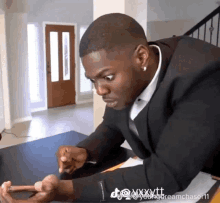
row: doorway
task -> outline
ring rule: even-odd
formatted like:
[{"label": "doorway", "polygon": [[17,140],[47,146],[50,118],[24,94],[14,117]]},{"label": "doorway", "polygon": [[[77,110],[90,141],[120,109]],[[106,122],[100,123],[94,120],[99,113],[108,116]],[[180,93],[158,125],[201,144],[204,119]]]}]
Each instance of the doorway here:
[{"label": "doorway", "polygon": [[73,104],[75,104],[75,93],[76,95],[75,86],[75,26],[59,25],[46,25],[45,31],[46,39],[46,66],[47,82],[47,86],[48,108],[63,106]]}]

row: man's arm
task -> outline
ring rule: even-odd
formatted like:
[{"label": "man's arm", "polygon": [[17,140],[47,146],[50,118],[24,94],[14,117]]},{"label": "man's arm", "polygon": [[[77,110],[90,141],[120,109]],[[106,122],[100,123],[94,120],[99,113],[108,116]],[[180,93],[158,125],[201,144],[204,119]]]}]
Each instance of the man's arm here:
[{"label": "man's arm", "polygon": [[207,160],[213,152],[219,146],[220,140],[220,110],[219,106],[220,102],[220,70],[210,75],[203,80],[195,84],[191,89],[176,105],[173,112],[161,134],[159,142],[154,153],[148,158],[144,160],[144,164],[142,165],[129,168],[121,169],[103,174],[97,174],[90,177],[73,180],[74,184],[76,198],[80,201],[92,200],[97,201],[103,200],[112,201],[111,195],[117,187],[120,191],[124,189],[134,190],[138,189],[153,190],[157,188],[163,188],[163,194],[173,194],[186,188],[203,167]]},{"label": "man's arm", "polygon": [[95,132],[94,132],[84,140],[76,145],[76,147],[80,147],[86,149],[89,155],[88,160],[89,161],[101,162],[105,157],[106,156],[111,153],[112,150],[117,150],[125,140],[125,139],[120,131],[116,126],[114,123],[114,111],[108,108],[106,108],[106,110],[103,118],[104,118],[103,122],[96,128]]},{"label": "man's arm", "polygon": [[12,197],[10,191],[11,185],[12,185],[11,181],[4,182],[0,188],[0,199],[2,203],[35,203],[56,201],[64,201],[73,202],[75,199],[75,193],[73,189],[73,185],[72,181],[68,180],[61,180],[61,181],[54,175],[47,175],[42,181],[36,182],[34,186],[33,186],[36,193],[28,199],[24,200],[17,200],[13,198]]},{"label": "man's arm", "polygon": [[54,199],[54,201],[66,201],[73,202],[75,199],[75,193],[73,187],[73,182],[70,180],[60,180],[56,195]]},{"label": "man's arm", "polygon": [[[104,161],[104,158],[113,153],[120,153],[120,146],[125,140],[122,134],[115,125],[114,120],[115,115],[113,110],[112,112],[111,109],[107,108],[104,115],[104,120],[93,133],[84,140],[75,146],[60,146],[57,152],[58,164],[60,173],[65,172],[71,174],[84,165],[84,163],[91,163],[96,164],[96,163]],[[65,179],[68,177],[62,177]],[[76,172],[79,173],[79,171]]]}]

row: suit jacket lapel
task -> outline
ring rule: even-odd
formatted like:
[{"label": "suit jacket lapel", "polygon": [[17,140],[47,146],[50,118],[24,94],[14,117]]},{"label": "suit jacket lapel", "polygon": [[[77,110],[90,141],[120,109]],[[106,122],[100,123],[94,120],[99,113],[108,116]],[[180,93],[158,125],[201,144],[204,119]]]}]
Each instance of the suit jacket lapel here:
[{"label": "suit jacket lapel", "polygon": [[[134,122],[138,131],[140,139],[147,150],[148,149],[151,153],[155,150],[152,147],[151,140],[149,136],[148,117],[148,113],[150,106],[150,100],[146,107],[142,110],[134,120]],[[155,44],[159,46],[161,50],[162,56],[161,70],[160,71],[158,81],[155,92],[154,93],[152,96],[153,97],[160,85],[163,80],[165,74],[168,67],[174,51],[175,45],[176,47],[176,42],[178,42],[179,38],[174,39],[173,37],[172,42],[172,43],[169,42],[169,46],[166,42],[166,40],[162,41],[150,42],[149,45],[151,44]]]},{"label": "suit jacket lapel", "polygon": [[146,107],[142,110],[134,120],[134,122],[136,126],[139,136],[140,139],[144,145],[146,149],[148,149],[152,154],[153,150],[150,143],[148,129],[148,114],[149,102]]},{"label": "suit jacket lapel", "polygon": [[158,81],[156,89],[157,90],[161,82],[162,82],[165,75],[168,67],[172,58],[174,52],[178,43],[181,38],[182,37],[178,37],[174,38],[171,38],[160,40],[153,42],[149,42],[149,45],[154,44],[160,47],[162,55],[162,60],[161,69],[159,75]]},{"label": "suit jacket lapel", "polygon": [[123,110],[121,112],[120,119],[119,119],[121,123],[120,126],[125,126],[122,128],[123,134],[133,150],[136,155],[143,159],[150,156],[150,153],[146,148],[143,143],[129,128],[129,117],[130,107]]}]

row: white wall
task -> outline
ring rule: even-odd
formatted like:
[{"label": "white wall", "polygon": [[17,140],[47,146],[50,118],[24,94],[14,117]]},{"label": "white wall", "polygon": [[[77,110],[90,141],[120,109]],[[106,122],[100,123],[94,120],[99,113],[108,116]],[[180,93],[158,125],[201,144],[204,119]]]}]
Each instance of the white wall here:
[{"label": "white wall", "polygon": [[126,0],[125,9],[125,13],[129,15],[139,22],[139,23],[143,28],[145,32],[146,35],[147,33],[147,23],[148,19],[147,19],[148,1],[150,0]]},{"label": "white wall", "polygon": [[11,123],[10,105],[9,88],[8,73],[7,56],[6,41],[5,22],[5,13],[1,8],[0,11],[0,82],[0,99],[0,133],[4,128],[9,129],[10,129],[12,124]]},{"label": "white wall", "polygon": [[18,1],[7,1],[5,8],[5,21],[7,49],[7,55],[9,82],[10,105],[12,125],[14,123],[26,121],[32,119],[31,115],[30,106],[29,89],[27,55],[27,9],[26,4],[27,6],[27,0],[22,0]]},{"label": "white wall", "polygon": [[[78,54],[79,38],[79,34],[80,26],[88,25],[92,22],[93,16],[93,0],[28,0],[29,11],[28,14],[28,23],[34,23],[37,27],[39,38],[38,37],[39,43],[39,57],[40,79],[41,82],[40,87],[40,93],[43,101],[38,103],[32,104],[32,108],[44,108],[47,106],[46,99],[46,91],[47,87],[46,80],[45,54],[44,47],[44,43],[43,22],[61,23],[73,23],[77,25],[77,43],[74,45],[77,46],[76,57],[76,81],[79,81],[79,75],[80,77],[79,68],[79,59]],[[79,82],[77,82],[76,90],[77,102],[87,99],[92,99],[92,93],[85,95],[79,93]]]},{"label": "white wall", "polygon": [[[3,95],[4,104],[2,102],[0,106],[4,105],[4,109],[5,128],[9,130],[12,126],[14,121],[18,120],[22,118],[31,118],[28,103],[29,99],[28,98],[29,94],[28,89],[28,78],[26,72],[26,55],[27,45],[25,42],[26,37],[25,32],[25,25],[26,0],[14,1],[5,0],[1,0],[0,3],[1,12],[0,25],[1,29],[0,36],[1,34],[0,45],[0,53],[1,73],[2,79],[0,82],[3,87],[3,91],[1,91],[1,95]],[[10,77],[13,75],[15,77]]]},{"label": "white wall", "polygon": [[182,35],[205,17],[210,13],[216,8],[218,7],[217,0],[183,0],[185,1],[169,0],[158,1],[152,0],[148,0],[148,10],[147,17],[148,21],[147,26],[148,31],[147,35],[148,41],[161,39],[162,38],[172,37],[174,35]]},{"label": "white wall", "polygon": [[[2,64],[3,66],[2,59],[2,52],[0,52],[0,62],[1,60],[0,67],[0,133],[4,130],[5,126],[5,121],[4,108],[3,91],[3,83],[2,78],[3,80],[2,73]],[[4,33],[4,14],[3,10],[0,9],[0,37],[2,37],[2,33]],[[2,46],[2,41],[0,41],[0,49]]]},{"label": "white wall", "polygon": [[5,0],[0,0],[0,82],[0,99],[0,133],[4,128],[9,129],[12,127],[10,105],[9,86],[8,73],[7,52],[6,39],[5,20],[5,13],[4,8],[5,4]]}]

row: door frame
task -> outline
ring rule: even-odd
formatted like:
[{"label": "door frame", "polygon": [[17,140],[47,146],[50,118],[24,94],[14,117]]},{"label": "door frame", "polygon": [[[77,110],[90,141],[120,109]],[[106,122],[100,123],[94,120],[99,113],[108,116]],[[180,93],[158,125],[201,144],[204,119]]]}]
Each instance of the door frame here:
[{"label": "door frame", "polygon": [[8,63],[7,58],[8,60],[7,49],[6,32],[5,13],[0,12],[0,23],[1,21],[0,28],[0,64],[1,72],[0,77],[2,77],[2,92],[4,107],[4,120],[5,126],[4,124],[5,129],[11,129],[13,124],[13,122],[11,118],[10,96],[9,85],[9,78],[8,67]]},{"label": "door frame", "polygon": [[56,22],[53,22],[43,21],[43,41],[44,59],[44,73],[45,81],[44,81],[46,86],[44,87],[46,88],[44,98],[45,96],[45,103],[46,101],[45,109],[48,109],[48,99],[47,94],[48,96],[47,85],[47,70],[46,63],[47,65],[46,56],[46,38],[45,33],[46,25],[52,25],[50,24],[59,25],[65,25],[74,26],[75,38],[75,58],[75,92],[76,92],[75,97],[75,101],[76,105],[78,101],[79,83],[79,74],[78,59],[79,55],[77,47],[78,47],[78,33],[77,24],[75,23]]}]

